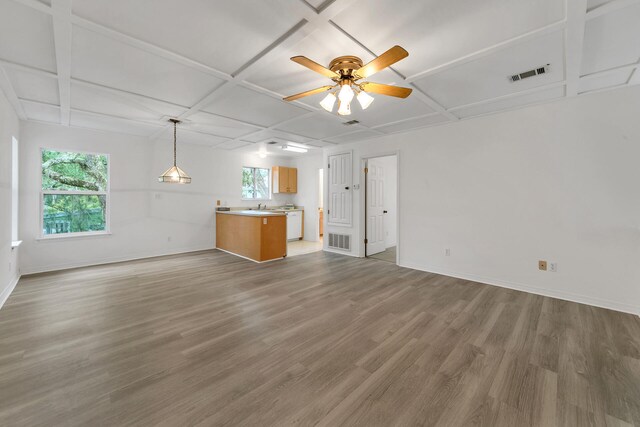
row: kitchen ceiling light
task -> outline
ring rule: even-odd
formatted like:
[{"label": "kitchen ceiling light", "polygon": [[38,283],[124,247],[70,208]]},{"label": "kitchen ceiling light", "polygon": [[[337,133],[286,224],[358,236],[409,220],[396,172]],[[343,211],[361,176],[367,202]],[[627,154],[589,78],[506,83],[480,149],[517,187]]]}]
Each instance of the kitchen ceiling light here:
[{"label": "kitchen ceiling light", "polygon": [[309,150],[308,149],[301,147],[290,145],[285,145],[281,147],[283,149],[281,150],[299,153],[305,153]]},{"label": "kitchen ceiling light", "polygon": [[168,120],[173,123],[174,129],[174,138],[173,145],[174,149],[173,153],[174,155],[174,159],[173,166],[164,172],[158,179],[159,182],[164,183],[168,183],[187,184],[191,183],[191,177],[187,175],[184,171],[177,166],[176,162],[177,144],[177,140],[176,136],[177,132],[177,123],[180,123],[180,121],[172,118],[173,119]]},{"label": "kitchen ceiling light", "polygon": [[326,111],[331,112],[332,112],[334,106],[336,101],[336,97],[334,93],[329,93],[320,103],[320,104]]}]

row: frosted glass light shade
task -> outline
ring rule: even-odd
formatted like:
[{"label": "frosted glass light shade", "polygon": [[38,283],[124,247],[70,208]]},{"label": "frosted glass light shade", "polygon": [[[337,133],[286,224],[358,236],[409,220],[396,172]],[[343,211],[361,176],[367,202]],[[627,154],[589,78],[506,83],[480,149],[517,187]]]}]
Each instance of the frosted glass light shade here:
[{"label": "frosted glass light shade", "polygon": [[336,97],[333,93],[329,93],[320,103],[320,104],[326,111],[331,112],[332,112],[334,105],[336,101]]},{"label": "frosted glass light shade", "polygon": [[354,92],[350,85],[348,84],[343,84],[340,89],[340,90],[338,94],[338,98],[341,102],[343,104],[349,104],[353,98],[354,96]]},{"label": "frosted glass light shade", "polygon": [[159,182],[164,183],[168,183],[187,184],[191,183],[191,178],[183,170],[176,166],[172,166],[172,167],[165,171],[158,179]]},{"label": "frosted glass light shade", "polygon": [[361,106],[363,110],[367,109],[371,104],[374,100],[374,98],[363,91],[359,91],[361,92],[357,95],[357,99]]},{"label": "frosted glass light shade", "polygon": [[340,115],[344,116],[349,115],[351,114],[350,103],[348,102],[342,102],[342,100],[339,104],[339,107],[337,113]]}]

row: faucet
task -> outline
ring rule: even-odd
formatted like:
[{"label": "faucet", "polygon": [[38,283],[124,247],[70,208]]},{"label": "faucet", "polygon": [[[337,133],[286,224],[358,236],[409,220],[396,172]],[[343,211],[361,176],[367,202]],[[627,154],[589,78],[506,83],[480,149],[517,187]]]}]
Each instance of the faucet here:
[{"label": "faucet", "polygon": [[260,210],[261,208],[261,203],[258,203],[258,207],[257,210]]}]

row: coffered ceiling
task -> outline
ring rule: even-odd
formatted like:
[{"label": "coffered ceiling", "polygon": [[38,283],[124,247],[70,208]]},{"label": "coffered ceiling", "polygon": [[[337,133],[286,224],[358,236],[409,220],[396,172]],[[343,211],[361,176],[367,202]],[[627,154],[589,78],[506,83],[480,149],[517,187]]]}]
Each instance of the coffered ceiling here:
[{"label": "coffered ceiling", "polygon": [[[172,138],[167,117],[179,117],[185,121],[180,130],[181,141],[231,150],[254,150],[259,143],[292,141],[320,148],[446,123],[571,96],[640,83],[640,0],[423,0],[237,0],[231,1],[173,0],[0,0],[0,84],[21,119],[137,135],[154,140]],[[327,84],[326,79],[288,60],[291,56],[304,55],[326,66],[335,56],[357,55],[367,62],[396,44],[408,49],[409,57],[369,79],[378,82],[413,87],[413,94],[405,100],[379,96],[366,112],[354,104],[352,116],[340,117],[319,108],[323,93],[286,104],[281,97]],[[548,73],[513,83],[509,76],[548,64]],[[345,121],[356,119],[360,123],[346,126]]]}]

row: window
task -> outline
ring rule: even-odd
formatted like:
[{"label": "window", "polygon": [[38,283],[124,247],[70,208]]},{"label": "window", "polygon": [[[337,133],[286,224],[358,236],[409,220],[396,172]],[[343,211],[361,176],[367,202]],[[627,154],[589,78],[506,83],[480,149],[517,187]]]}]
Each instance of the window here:
[{"label": "window", "polygon": [[108,213],[109,193],[108,170],[108,156],[104,154],[97,154],[74,152],[67,152],[43,149],[41,159],[42,163],[42,186],[41,199],[42,237],[51,237],[55,235],[75,235],[104,234],[108,232]]},{"label": "window", "polygon": [[14,136],[12,139],[12,163],[11,170],[12,176],[11,183],[12,195],[11,227],[11,237],[12,241],[18,241],[18,198],[19,186],[18,178],[19,180],[18,167],[19,162],[18,153],[18,141]]},{"label": "window", "polygon": [[266,168],[243,167],[242,176],[242,199],[247,200],[268,200],[270,197],[270,170]]}]

